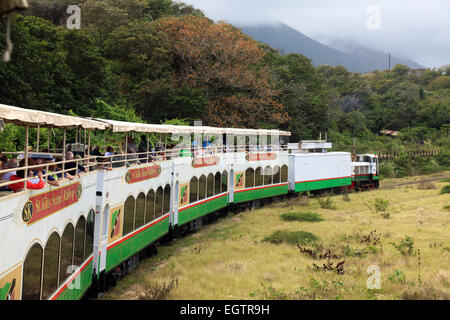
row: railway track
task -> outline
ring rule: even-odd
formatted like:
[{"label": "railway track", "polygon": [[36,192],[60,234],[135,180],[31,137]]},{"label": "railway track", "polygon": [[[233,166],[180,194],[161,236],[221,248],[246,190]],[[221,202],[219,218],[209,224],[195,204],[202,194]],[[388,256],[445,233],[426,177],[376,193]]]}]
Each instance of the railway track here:
[{"label": "railway track", "polygon": [[414,181],[408,182],[399,183],[393,184],[384,185],[380,185],[379,189],[389,189],[395,187],[403,186],[408,185],[412,185],[417,184],[423,182],[434,182],[439,181],[443,179],[450,178],[450,174],[445,174],[440,176],[424,179],[419,179]]}]

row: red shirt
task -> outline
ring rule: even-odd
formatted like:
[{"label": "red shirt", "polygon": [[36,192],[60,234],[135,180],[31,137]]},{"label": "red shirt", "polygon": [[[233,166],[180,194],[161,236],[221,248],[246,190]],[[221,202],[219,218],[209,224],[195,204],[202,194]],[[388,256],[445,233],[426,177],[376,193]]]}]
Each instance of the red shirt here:
[{"label": "red shirt", "polygon": [[[45,184],[44,180],[40,179],[38,183],[32,183],[31,181],[27,181],[27,189],[42,189],[45,185]],[[15,192],[16,192],[21,189],[24,189],[24,182],[17,182],[19,183],[12,184],[8,186],[9,188]],[[17,176],[18,175],[13,175],[12,177],[11,175],[10,181],[20,180],[24,178],[22,178]]]}]

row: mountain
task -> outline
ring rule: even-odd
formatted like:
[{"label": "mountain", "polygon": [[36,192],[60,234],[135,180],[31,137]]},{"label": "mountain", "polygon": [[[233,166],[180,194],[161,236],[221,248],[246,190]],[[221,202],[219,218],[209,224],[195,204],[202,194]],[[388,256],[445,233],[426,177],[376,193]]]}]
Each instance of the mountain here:
[{"label": "mountain", "polygon": [[[313,60],[314,66],[323,65],[328,65],[333,66],[342,65],[352,72],[358,72],[362,73],[371,72],[375,70],[383,70],[388,69],[388,54],[383,52],[367,48],[343,41],[333,40],[333,47],[325,45],[282,23],[274,24],[246,25],[237,25],[244,33],[259,41],[267,44],[280,51],[280,54],[299,53]],[[403,64],[408,66],[413,69],[425,68],[412,60],[391,56],[391,66],[398,64]]]}]

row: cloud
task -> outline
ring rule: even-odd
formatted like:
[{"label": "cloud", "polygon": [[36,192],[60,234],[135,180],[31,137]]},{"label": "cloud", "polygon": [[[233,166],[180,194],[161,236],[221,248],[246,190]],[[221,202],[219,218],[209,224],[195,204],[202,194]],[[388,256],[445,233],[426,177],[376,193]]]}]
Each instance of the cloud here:
[{"label": "cloud", "polygon": [[[428,67],[436,67],[450,63],[450,20],[448,16],[450,9],[450,1],[442,0],[431,0],[425,1],[411,0],[288,0],[186,0],[183,1],[203,10],[207,16],[216,21],[223,20],[233,23],[248,24],[268,23],[280,21],[322,42],[330,43],[338,39],[354,42],[364,46],[414,60]],[[367,13],[368,6],[377,6],[380,10],[380,29],[368,29],[367,22],[371,15]]]}]

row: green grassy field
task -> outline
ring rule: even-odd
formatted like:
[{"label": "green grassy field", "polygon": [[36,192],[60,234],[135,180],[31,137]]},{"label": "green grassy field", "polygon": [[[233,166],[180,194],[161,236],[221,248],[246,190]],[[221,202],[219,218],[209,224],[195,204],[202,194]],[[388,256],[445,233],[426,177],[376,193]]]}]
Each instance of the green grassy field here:
[{"label": "green grassy field", "polygon": [[[440,194],[442,187],[450,182],[439,181],[434,183],[402,186],[368,192],[350,193],[347,199],[342,195],[331,196],[331,202],[335,209],[322,209],[316,197],[298,197],[285,202],[275,202],[263,208],[229,215],[215,223],[204,227],[199,231],[168,245],[160,247],[158,254],[142,262],[137,269],[119,281],[117,286],[106,293],[102,299],[197,299],[205,300],[224,299],[450,299],[450,194]],[[368,289],[369,271],[379,269],[379,289]],[[412,178],[382,181],[382,186],[406,182],[410,182]],[[287,214],[290,219],[282,219],[280,215]]]}]

